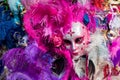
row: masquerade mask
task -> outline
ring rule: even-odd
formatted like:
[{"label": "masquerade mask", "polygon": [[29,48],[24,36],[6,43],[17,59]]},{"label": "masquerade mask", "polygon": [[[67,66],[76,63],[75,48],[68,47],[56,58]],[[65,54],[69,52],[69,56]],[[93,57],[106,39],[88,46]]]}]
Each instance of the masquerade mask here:
[{"label": "masquerade mask", "polygon": [[69,31],[65,34],[64,39],[64,44],[69,51],[70,49],[70,53],[71,51],[72,55],[76,56],[74,55],[80,55],[80,56],[84,55],[84,51],[87,46],[88,40],[88,36],[89,38],[88,33],[88,32],[85,26],[79,22],[73,22],[70,30],[67,30]]},{"label": "masquerade mask", "polygon": [[117,33],[115,31],[111,30],[107,33],[107,38],[111,41],[115,39],[117,37]]},{"label": "masquerade mask", "polygon": [[21,46],[27,46],[28,44],[28,38],[29,37],[25,36],[23,37],[19,40],[18,41],[18,45]]}]

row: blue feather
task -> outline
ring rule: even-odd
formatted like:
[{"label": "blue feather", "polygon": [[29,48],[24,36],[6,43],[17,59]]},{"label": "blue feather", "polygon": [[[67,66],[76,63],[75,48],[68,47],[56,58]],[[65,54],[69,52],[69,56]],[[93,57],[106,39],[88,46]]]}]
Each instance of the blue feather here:
[{"label": "blue feather", "polygon": [[89,18],[87,13],[85,13],[83,19],[83,23],[87,26],[89,22]]},{"label": "blue feather", "polygon": [[22,29],[21,25],[17,25],[14,20],[14,17],[10,15],[11,13],[11,11],[9,10],[5,10],[5,6],[3,5],[4,6],[0,6],[0,46],[4,45],[9,49],[17,47],[17,45],[16,45],[18,41],[19,40],[13,37],[13,36],[15,32],[19,32],[21,37],[22,37],[26,34],[25,33]]}]

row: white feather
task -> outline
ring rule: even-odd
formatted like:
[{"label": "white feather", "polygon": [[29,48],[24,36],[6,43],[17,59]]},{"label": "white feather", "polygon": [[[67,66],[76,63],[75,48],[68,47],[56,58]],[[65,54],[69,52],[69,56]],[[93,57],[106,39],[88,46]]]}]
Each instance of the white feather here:
[{"label": "white feather", "polygon": [[109,53],[108,48],[107,48],[105,39],[101,32],[98,30],[93,34],[91,35],[90,40],[91,43],[89,45],[87,49],[88,54],[88,58],[95,61],[95,63],[98,59],[96,58],[103,59],[108,59],[109,57]]},{"label": "white feather", "polygon": [[87,49],[88,55],[88,59],[93,61],[95,68],[95,75],[94,73],[95,80],[100,79],[98,78],[103,78],[104,77],[103,70],[102,70],[104,66],[108,64],[108,65],[112,65],[111,64],[109,57],[109,53],[108,48],[107,48],[105,39],[101,32],[98,30],[93,34],[92,34],[90,38],[92,38],[90,40],[91,42],[88,47]]},{"label": "white feather", "polygon": [[75,72],[79,77],[80,78],[84,77],[85,75],[86,63],[86,59],[81,57],[80,56],[77,60],[75,59],[71,60],[73,61],[73,67],[75,71]]},{"label": "white feather", "polygon": [[116,29],[120,29],[120,16],[116,15],[115,15],[113,19],[113,21],[112,19],[110,24],[108,24],[112,27],[110,28]]}]

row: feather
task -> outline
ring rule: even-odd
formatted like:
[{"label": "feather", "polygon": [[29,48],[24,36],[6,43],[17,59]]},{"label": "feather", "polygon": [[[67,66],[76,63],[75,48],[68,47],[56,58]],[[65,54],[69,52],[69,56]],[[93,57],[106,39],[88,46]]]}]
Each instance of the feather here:
[{"label": "feather", "polygon": [[40,2],[41,3],[47,3],[51,1],[52,0],[21,0],[21,2],[27,11],[28,10],[32,7],[30,6],[32,6]]},{"label": "feather", "polygon": [[45,53],[43,52],[39,49],[35,43],[29,45],[25,48],[14,48],[8,51],[4,54],[2,58],[4,63],[5,63],[5,65],[11,73],[10,75],[7,75],[7,79],[5,80],[15,80],[21,78],[19,79],[35,80],[42,80],[46,79],[51,80],[60,80],[58,76],[54,75],[51,70],[51,66],[53,61],[53,58],[50,53],[43,54]]},{"label": "feather", "polygon": [[112,41],[111,44],[110,46],[109,44],[109,49],[111,58],[114,64],[115,67],[118,63],[119,66],[120,59],[119,61],[120,49],[120,42],[119,44],[120,40],[120,37],[118,37]]},{"label": "feather", "polygon": [[91,38],[91,42],[88,47],[87,49],[88,55],[88,60],[91,60],[93,63],[95,68],[95,72],[94,76],[97,80],[97,78],[101,78],[101,80],[104,76],[101,70],[102,68],[103,67],[107,64],[111,65],[111,63],[108,49],[106,45],[106,42],[103,35],[101,34],[99,30],[96,31],[96,32],[92,34],[90,38]]},{"label": "feather", "polygon": [[[105,59],[109,58],[109,52],[107,48],[106,43],[104,36],[100,33],[101,32],[97,30],[96,32],[92,34],[90,38],[91,38],[90,44],[89,45],[87,49],[88,53],[89,59],[93,59],[95,62],[97,60],[97,56],[99,56],[99,58],[102,58],[100,59],[105,58],[107,58]],[[94,55],[94,56],[93,57],[93,55]]]},{"label": "feather", "polygon": [[85,71],[86,65],[85,67],[86,61],[86,59],[81,57],[77,58],[79,59],[73,59],[73,67],[75,71],[75,72],[79,77],[80,78],[86,77],[85,76]]},{"label": "feather", "polygon": [[18,24],[20,24],[20,17],[19,19],[20,16],[19,15],[24,9],[23,5],[21,4],[21,0],[8,0],[8,3],[11,11],[12,11],[14,18],[14,22]]},{"label": "feather", "polygon": [[116,15],[114,17],[109,24],[112,29],[120,29],[120,16]]}]

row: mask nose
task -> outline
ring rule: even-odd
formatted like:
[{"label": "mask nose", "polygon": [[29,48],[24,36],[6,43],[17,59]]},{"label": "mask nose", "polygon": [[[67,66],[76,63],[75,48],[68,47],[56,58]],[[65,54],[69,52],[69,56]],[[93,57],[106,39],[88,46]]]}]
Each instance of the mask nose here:
[{"label": "mask nose", "polygon": [[72,43],[72,51],[76,51],[76,44],[74,43]]}]

